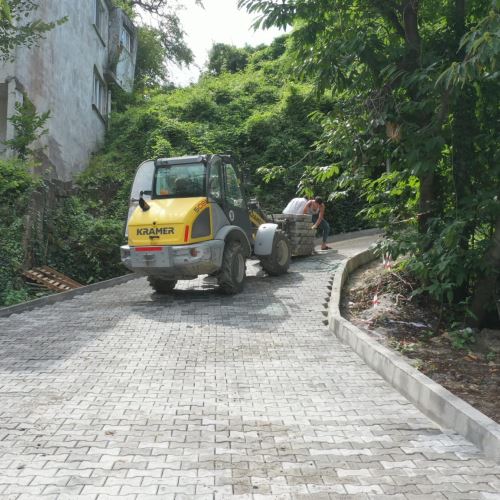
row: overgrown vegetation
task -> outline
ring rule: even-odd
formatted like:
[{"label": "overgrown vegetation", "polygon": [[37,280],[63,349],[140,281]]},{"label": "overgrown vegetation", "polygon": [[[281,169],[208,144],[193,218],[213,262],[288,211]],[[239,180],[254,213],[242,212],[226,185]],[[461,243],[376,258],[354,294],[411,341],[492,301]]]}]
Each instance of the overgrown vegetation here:
[{"label": "overgrown vegetation", "polygon": [[29,172],[29,165],[20,160],[0,160],[0,197],[2,201],[0,208],[0,231],[3,236],[0,240],[0,305],[8,305],[28,299],[29,295],[21,278],[25,255],[25,226],[26,222],[25,215],[30,196],[38,183]]},{"label": "overgrown vegetation", "polygon": [[7,305],[29,299],[30,295],[21,278],[27,259],[27,250],[34,245],[29,239],[31,221],[28,215],[31,197],[36,189],[42,185],[41,180],[33,176],[31,172],[36,165],[34,158],[34,152],[30,147],[31,143],[45,133],[45,125],[50,113],[38,114],[35,107],[28,97],[24,94],[22,103],[16,103],[16,114],[10,118],[16,133],[15,138],[6,143],[17,156],[10,160],[0,160],[0,196],[2,203],[0,210],[0,232],[3,236],[0,240],[0,305]]},{"label": "overgrown vegetation", "polygon": [[417,293],[428,294],[437,301],[459,305],[471,326],[479,326],[496,317],[494,300],[498,295],[500,264],[500,167],[499,157],[500,83],[498,68],[500,49],[500,12],[496,1],[430,1],[400,0],[392,2],[364,0],[359,2],[302,0],[271,2],[260,0],[240,0],[240,5],[261,16],[258,23],[267,26],[292,26],[290,50],[296,73],[307,79],[313,77],[318,93],[333,89],[333,112],[318,116],[323,129],[319,150],[335,157],[331,167],[311,169],[312,178],[329,184],[334,195],[351,190],[361,192],[370,205],[364,212],[368,218],[384,228],[388,237],[380,251],[394,257],[406,255],[406,267],[421,282]]},{"label": "overgrown vegetation", "polygon": [[[116,102],[105,146],[92,160],[90,167],[77,179],[78,194],[66,202],[53,225],[53,243],[49,247],[48,259],[53,265],[84,283],[110,277],[124,271],[119,262],[119,252],[128,206],[129,191],[137,167],[144,159],[202,153],[230,152],[236,157],[243,173],[247,195],[258,197],[266,210],[280,212],[289,200],[296,195],[298,183],[309,161],[326,162],[326,155],[314,152],[313,144],[321,133],[321,125],[310,117],[311,113],[331,111],[331,97],[317,96],[311,84],[286,80],[285,38],[280,38],[268,47],[248,50],[245,67],[225,71],[226,63],[221,60],[225,53],[231,62],[235,51],[218,49],[212,53],[221,69],[214,76],[209,69],[196,85],[181,89],[140,88],[132,100],[129,95]],[[361,228],[366,224],[357,214],[361,206],[357,197],[349,196],[344,200],[332,203],[329,208],[330,218],[335,232]],[[271,179],[262,174],[267,169],[280,170],[280,176]],[[308,183],[308,188],[324,195],[321,183]],[[208,67],[215,67],[212,60]]]}]

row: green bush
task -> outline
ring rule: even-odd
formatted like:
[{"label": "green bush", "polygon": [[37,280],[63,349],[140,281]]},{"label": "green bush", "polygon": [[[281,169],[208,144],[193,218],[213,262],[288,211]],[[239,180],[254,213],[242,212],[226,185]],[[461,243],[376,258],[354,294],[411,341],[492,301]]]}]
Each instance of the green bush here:
[{"label": "green bush", "polygon": [[52,227],[49,244],[48,264],[84,284],[100,281],[124,274],[127,270],[121,265],[119,248],[124,239],[124,218],[118,218],[101,215],[96,217],[92,215],[88,205],[74,195],[65,201],[53,214]]},{"label": "green bush", "polygon": [[26,250],[23,246],[23,242],[25,231],[25,216],[31,194],[36,187],[38,183],[29,172],[29,167],[26,163],[19,160],[0,160],[0,196],[2,200],[0,208],[0,305],[5,306],[26,300],[30,296],[21,277]]}]

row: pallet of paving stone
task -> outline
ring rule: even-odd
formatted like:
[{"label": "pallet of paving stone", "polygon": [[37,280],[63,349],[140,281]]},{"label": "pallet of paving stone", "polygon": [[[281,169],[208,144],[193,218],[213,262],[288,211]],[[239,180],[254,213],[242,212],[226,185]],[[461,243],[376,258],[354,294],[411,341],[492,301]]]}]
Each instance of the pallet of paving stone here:
[{"label": "pallet of paving stone", "polygon": [[282,227],[290,241],[291,244],[292,256],[303,256],[312,254],[314,250],[314,243],[315,231],[311,229],[312,225],[311,215],[273,214],[273,221],[277,223]]}]

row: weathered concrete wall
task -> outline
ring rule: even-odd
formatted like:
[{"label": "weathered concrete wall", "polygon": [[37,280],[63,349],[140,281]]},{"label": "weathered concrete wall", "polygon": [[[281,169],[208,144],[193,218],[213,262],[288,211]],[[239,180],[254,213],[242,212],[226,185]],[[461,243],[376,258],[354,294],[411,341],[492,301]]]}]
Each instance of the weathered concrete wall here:
[{"label": "weathered concrete wall", "polygon": [[104,16],[101,33],[95,25],[96,0],[44,0],[36,12],[36,18],[52,21],[67,16],[69,21],[49,32],[38,48],[19,47],[16,51],[14,64],[0,68],[0,84],[14,77],[18,89],[25,91],[40,113],[50,111],[51,115],[47,123],[48,133],[41,138],[39,146],[43,148],[42,157],[45,169],[49,170],[49,176],[63,181],[70,180],[88,165],[91,153],[95,152],[103,142],[106,126],[106,115],[102,116],[93,104],[94,82],[94,71],[98,73],[104,82],[107,73],[110,53],[109,38],[110,4],[103,0]]}]

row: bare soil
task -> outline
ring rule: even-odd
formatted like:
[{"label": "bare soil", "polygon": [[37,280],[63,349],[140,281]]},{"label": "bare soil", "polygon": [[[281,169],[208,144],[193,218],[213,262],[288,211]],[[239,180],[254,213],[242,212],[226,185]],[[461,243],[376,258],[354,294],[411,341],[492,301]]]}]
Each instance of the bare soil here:
[{"label": "bare soil", "polygon": [[497,422],[500,422],[500,330],[487,330],[480,332],[460,329],[450,323],[451,313],[427,299],[410,298],[412,291],[416,286],[407,275],[392,268],[386,269],[379,259],[353,272],[344,288],[341,306],[341,311],[344,317],[365,331],[382,344],[404,355],[414,367]]}]

